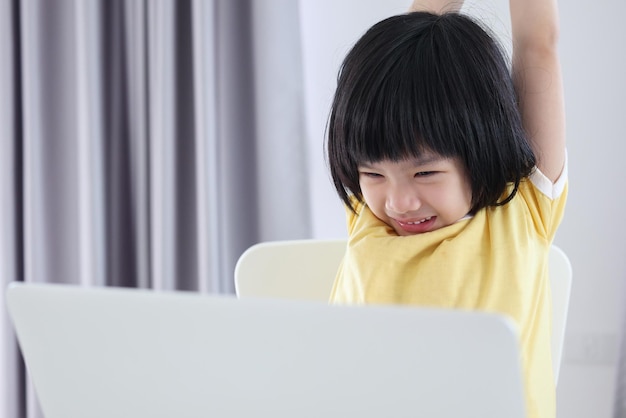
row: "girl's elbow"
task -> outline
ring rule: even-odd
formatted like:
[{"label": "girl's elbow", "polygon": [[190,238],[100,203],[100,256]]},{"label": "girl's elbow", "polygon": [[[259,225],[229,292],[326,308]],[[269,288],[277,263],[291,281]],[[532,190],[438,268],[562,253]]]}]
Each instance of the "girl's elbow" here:
[{"label": "girl's elbow", "polygon": [[515,40],[514,48],[519,51],[523,51],[536,54],[543,55],[545,54],[550,55],[557,53],[560,34],[558,27],[537,31],[521,39]]}]

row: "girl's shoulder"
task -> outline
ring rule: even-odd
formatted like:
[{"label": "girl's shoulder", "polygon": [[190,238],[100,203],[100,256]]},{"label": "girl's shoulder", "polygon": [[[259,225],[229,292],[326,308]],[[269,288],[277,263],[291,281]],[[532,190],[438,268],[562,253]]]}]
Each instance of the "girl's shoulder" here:
[{"label": "girl's shoulder", "polygon": [[547,240],[552,240],[563,217],[567,199],[568,184],[567,179],[567,165],[560,176],[553,184],[539,169],[535,169],[532,174],[521,182],[513,199],[505,205],[492,207],[483,209],[481,214],[487,218],[491,227],[505,231],[513,238],[517,233],[524,234],[537,234]]}]

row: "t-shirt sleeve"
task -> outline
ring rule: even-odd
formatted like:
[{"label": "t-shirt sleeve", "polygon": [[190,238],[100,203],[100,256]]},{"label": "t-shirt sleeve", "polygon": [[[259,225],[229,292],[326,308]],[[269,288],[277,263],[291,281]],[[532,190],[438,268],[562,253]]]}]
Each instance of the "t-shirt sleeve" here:
[{"label": "t-shirt sleeve", "polygon": [[528,182],[520,186],[519,192],[526,202],[535,229],[550,242],[554,239],[557,229],[561,222],[564,214],[566,200],[567,196],[568,176],[567,155],[561,175],[554,183],[548,178],[537,168],[531,175]]},{"label": "t-shirt sleeve", "polygon": [[548,178],[537,168],[533,172],[530,176],[531,181],[539,191],[540,191],[550,199],[558,199],[564,191],[567,183],[568,173],[568,163],[567,154],[566,152],[564,165],[563,169],[558,179],[554,183]]}]

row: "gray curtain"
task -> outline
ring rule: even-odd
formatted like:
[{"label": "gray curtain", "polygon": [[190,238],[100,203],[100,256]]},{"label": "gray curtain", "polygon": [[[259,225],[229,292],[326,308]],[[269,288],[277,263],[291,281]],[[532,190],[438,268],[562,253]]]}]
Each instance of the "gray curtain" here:
[{"label": "gray curtain", "polygon": [[303,122],[302,75],[299,39],[298,2],[285,0],[0,0],[0,296],[3,302],[0,314],[0,417],[38,417],[36,398],[31,389],[4,306],[4,290],[9,281],[21,281],[233,293],[233,267],[240,253],[255,242],[309,237],[307,175]]}]

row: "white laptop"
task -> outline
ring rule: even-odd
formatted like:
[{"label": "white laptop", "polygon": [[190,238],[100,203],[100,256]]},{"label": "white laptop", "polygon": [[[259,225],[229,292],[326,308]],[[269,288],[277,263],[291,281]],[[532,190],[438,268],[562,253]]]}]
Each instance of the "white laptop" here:
[{"label": "white laptop", "polygon": [[262,299],[239,300],[229,296],[210,296],[187,292],[159,292],[113,288],[89,288],[60,285],[11,284],[7,292],[8,307],[29,372],[46,418],[201,418],[260,417],[283,418],[410,417],[447,418],[521,418],[525,416],[517,333],[507,318],[489,314],[400,307],[336,307],[321,303]]}]

